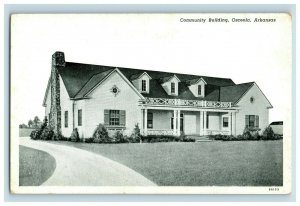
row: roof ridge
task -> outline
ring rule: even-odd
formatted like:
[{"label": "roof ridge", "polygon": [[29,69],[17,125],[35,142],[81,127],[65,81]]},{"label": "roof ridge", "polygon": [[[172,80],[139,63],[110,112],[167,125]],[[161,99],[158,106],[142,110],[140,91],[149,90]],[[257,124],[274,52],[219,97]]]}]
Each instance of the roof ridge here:
[{"label": "roof ridge", "polygon": [[232,87],[246,84],[250,84],[251,83],[252,84],[256,82],[253,81],[251,82],[247,82],[233,85],[224,86],[220,86],[220,88],[228,87]]},{"label": "roof ridge", "polygon": [[220,77],[208,76],[198,75],[183,73],[178,73],[155,70],[143,69],[132,68],[124,67],[112,66],[104,65],[90,64],[86,63],[72,62],[66,62],[66,63],[87,65],[91,66],[106,67],[112,68],[125,69],[135,70],[141,72],[147,72],[145,73],[152,72],[157,72],[165,74],[169,76],[180,75],[185,75],[194,77],[196,77],[192,79],[201,78],[210,78],[226,80],[233,80],[230,78],[226,78]]}]

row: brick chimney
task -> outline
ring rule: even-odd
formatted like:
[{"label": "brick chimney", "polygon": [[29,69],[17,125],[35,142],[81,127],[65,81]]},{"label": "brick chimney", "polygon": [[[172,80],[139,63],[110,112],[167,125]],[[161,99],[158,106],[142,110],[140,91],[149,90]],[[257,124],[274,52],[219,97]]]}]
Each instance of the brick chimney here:
[{"label": "brick chimney", "polygon": [[64,54],[65,53],[56,51],[52,56],[52,60],[51,79],[51,101],[50,114],[49,125],[52,130],[53,128],[54,133],[57,134],[61,134],[61,116],[60,95],[60,83],[59,78],[58,69],[62,67],[65,67],[65,61]]}]

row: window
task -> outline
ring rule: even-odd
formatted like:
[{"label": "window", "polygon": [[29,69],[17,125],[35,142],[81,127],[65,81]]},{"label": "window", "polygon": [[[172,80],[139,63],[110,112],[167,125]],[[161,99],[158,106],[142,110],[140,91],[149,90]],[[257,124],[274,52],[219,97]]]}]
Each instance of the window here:
[{"label": "window", "polygon": [[147,91],[146,82],[146,80],[142,80],[142,90],[143,92]]},{"label": "window", "polygon": [[116,125],[120,125],[120,111],[118,110],[110,110],[109,113],[109,125],[113,125],[112,126]]},{"label": "window", "polygon": [[64,118],[65,116],[65,128],[68,128],[68,111],[65,111]]},{"label": "window", "polygon": [[228,117],[223,117],[223,127],[226,127],[224,128],[228,127],[228,123],[229,119]]},{"label": "window", "polygon": [[198,85],[198,95],[201,95],[202,93],[201,89],[201,85]]},{"label": "window", "polygon": [[207,112],[206,119],[206,129],[209,129],[209,114]]},{"label": "window", "polygon": [[[180,115],[180,131],[183,131],[183,120],[184,116],[182,112]],[[171,129],[175,128],[174,127],[173,120],[174,122],[174,113],[173,116],[171,118]],[[177,126],[177,122],[176,120],[176,124]]]},{"label": "window", "polygon": [[126,111],[124,110],[109,110],[105,109],[104,112],[104,125],[109,126],[125,126],[126,120]]},{"label": "window", "polygon": [[249,115],[249,127],[254,127],[255,125],[255,116],[253,115]]},{"label": "window", "polygon": [[246,115],[245,120],[246,118],[246,126],[247,128],[251,128],[255,127],[259,128],[259,116],[257,115]]},{"label": "window", "polygon": [[171,82],[171,93],[174,94],[175,92],[175,83],[173,82]]},{"label": "window", "polygon": [[82,109],[79,109],[78,112],[78,126],[82,126]]},{"label": "window", "polygon": [[147,128],[153,128],[153,113],[148,112],[147,117]]}]

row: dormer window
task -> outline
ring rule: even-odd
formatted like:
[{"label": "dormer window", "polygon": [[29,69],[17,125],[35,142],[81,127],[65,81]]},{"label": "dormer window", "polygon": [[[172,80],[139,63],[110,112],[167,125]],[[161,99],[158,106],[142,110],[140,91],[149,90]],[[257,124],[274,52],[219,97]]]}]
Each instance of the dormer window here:
[{"label": "dormer window", "polygon": [[204,79],[200,77],[201,78],[197,78],[186,81],[186,83],[188,86],[190,90],[194,95],[196,97],[204,97],[205,95],[205,87],[206,87],[205,85],[207,84]]},{"label": "dormer window", "polygon": [[146,92],[147,90],[147,84],[146,80],[142,80],[142,92]]},{"label": "dormer window", "polygon": [[201,95],[202,93],[202,85],[198,85],[198,95]]},{"label": "dormer window", "polygon": [[168,95],[177,96],[178,96],[178,91],[180,79],[175,75],[170,75],[172,76],[166,76],[159,79],[159,80],[161,84],[161,85],[164,89]]},{"label": "dormer window", "polygon": [[173,82],[171,82],[171,93],[174,94],[175,92],[175,83]]},{"label": "dormer window", "polygon": [[142,93],[149,93],[150,89],[150,81],[152,78],[145,72],[141,73],[138,73],[131,76],[131,78],[130,78],[133,84],[138,91]]}]

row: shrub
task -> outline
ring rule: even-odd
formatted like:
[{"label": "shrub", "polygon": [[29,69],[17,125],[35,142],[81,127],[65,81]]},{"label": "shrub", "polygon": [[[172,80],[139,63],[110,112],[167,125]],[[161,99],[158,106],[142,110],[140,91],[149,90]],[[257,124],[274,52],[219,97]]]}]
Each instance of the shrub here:
[{"label": "shrub", "polygon": [[142,137],[140,133],[140,129],[137,123],[136,125],[135,123],[135,127],[132,133],[128,139],[129,142],[134,143],[138,142],[142,143]]},{"label": "shrub", "polygon": [[43,129],[40,136],[40,139],[45,140],[52,140],[54,136],[54,134],[53,130],[52,130],[48,127],[47,127]]},{"label": "shrub", "polygon": [[263,140],[277,140],[282,139],[282,136],[275,134],[272,128],[273,127],[268,126],[268,128],[267,126],[263,132],[262,139]]},{"label": "shrub", "polygon": [[232,135],[224,135],[218,134],[216,135],[211,135],[210,134],[209,139],[213,140],[228,141],[238,141],[251,140],[247,138],[251,137],[247,135],[249,134],[243,135],[234,136]]},{"label": "shrub", "polygon": [[246,127],[244,130],[243,134],[242,135],[244,140],[259,140],[260,138],[259,131],[261,130],[258,128],[250,128]]},{"label": "shrub", "polygon": [[94,142],[97,143],[111,143],[112,141],[108,134],[107,130],[104,125],[100,124],[96,127],[96,128],[93,134]]},{"label": "shrub", "polygon": [[[178,140],[178,141],[183,142],[195,142],[195,139],[190,137],[188,137],[183,133],[185,132],[182,132],[179,137]],[[175,142],[176,138],[176,136],[174,139]]]},{"label": "shrub", "polygon": [[94,142],[94,138],[92,137],[88,138],[85,138],[84,142],[87,143],[93,143]]},{"label": "shrub", "polygon": [[128,143],[129,142],[126,137],[127,136],[124,136],[122,132],[118,131],[114,134],[113,139],[115,143]]},{"label": "shrub", "polygon": [[71,137],[70,137],[72,142],[79,142],[80,141],[79,132],[78,134],[78,130],[76,127],[72,132]]},{"label": "shrub", "polygon": [[42,136],[43,130],[47,127],[48,121],[46,117],[45,118],[43,121],[43,123],[39,129],[32,131],[30,135],[31,139],[36,140],[41,139],[41,134]]},{"label": "shrub", "polygon": [[30,138],[34,140],[36,140],[40,138],[39,130],[33,130],[30,135]]},{"label": "shrub", "polygon": [[64,137],[61,133],[57,134],[54,134],[53,139],[53,140],[58,141],[67,141],[68,138]]},{"label": "shrub", "polygon": [[166,135],[155,135],[141,136],[143,142],[147,143],[147,142],[151,143],[158,142],[195,142],[195,139],[193,138],[187,137],[186,135],[182,134],[180,136]]}]

